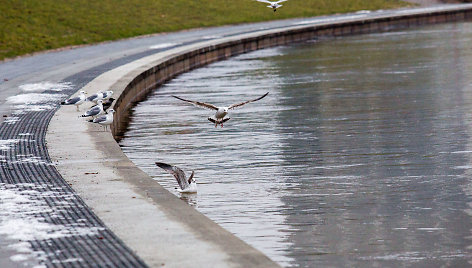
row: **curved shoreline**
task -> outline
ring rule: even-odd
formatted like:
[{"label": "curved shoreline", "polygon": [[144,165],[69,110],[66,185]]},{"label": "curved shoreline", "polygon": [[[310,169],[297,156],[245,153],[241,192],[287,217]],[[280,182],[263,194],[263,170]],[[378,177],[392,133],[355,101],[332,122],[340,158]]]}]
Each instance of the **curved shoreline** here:
[{"label": "curved shoreline", "polygon": [[[183,202],[163,188],[133,164],[123,153],[111,135],[102,131],[100,127],[89,124],[82,120],[69,120],[78,116],[75,107],[65,107],[58,110],[51,121],[47,135],[48,149],[52,160],[57,163],[57,169],[66,181],[70,183],[83,199],[114,233],[118,236],[150,266],[160,266],[164,262],[166,266],[177,267],[187,266],[198,267],[208,267],[209,262],[218,267],[270,267],[278,266],[265,256],[213,222]],[[472,5],[457,5],[431,9],[415,9],[400,12],[396,16],[384,15],[359,17],[327,22],[317,22],[249,33],[183,46],[145,57],[102,74],[81,89],[90,93],[98,90],[113,90],[119,97],[114,107],[117,112],[113,129],[116,138],[126,127],[128,112],[133,105],[146,97],[149,92],[178,74],[207,64],[246,52],[269,47],[319,38],[378,32],[420,25],[472,19]],[[187,251],[200,258],[182,258],[182,253]],[[99,174],[83,175],[98,170]]]}]

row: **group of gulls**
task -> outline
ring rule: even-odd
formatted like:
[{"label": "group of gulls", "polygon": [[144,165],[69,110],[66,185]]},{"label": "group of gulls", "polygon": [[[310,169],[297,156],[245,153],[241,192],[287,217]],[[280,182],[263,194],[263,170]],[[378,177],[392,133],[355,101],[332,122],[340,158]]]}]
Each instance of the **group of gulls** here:
[{"label": "group of gulls", "polygon": [[113,124],[113,115],[115,111],[113,109],[109,109],[115,99],[111,97],[113,95],[113,91],[98,92],[86,98],[86,91],[80,91],[79,96],[70,98],[62,102],[61,101],[61,105],[75,105],[79,112],[79,106],[87,101],[95,104],[91,107],[82,115],[79,117],[93,117],[89,122],[96,123],[101,125],[105,127],[105,130],[107,130],[107,126]]},{"label": "group of gulls", "polygon": [[[113,91],[98,92],[86,98],[86,91],[80,91],[79,96],[70,98],[60,103],[63,105],[75,105],[79,112],[79,106],[87,101],[95,103],[95,105],[89,108],[81,117],[93,117],[89,122],[100,124],[107,130],[107,126],[113,123],[114,109],[109,109],[115,99],[110,97],[113,95]],[[209,103],[189,100],[176,96],[173,97],[199,107],[216,111],[215,118],[208,117],[209,121],[215,124],[215,129],[219,124],[222,128],[224,123],[231,119],[226,117],[228,111],[246,104],[260,100],[269,94],[269,91],[263,95],[255,99],[233,104],[228,106],[221,106],[219,107]],[[194,170],[188,179],[184,172],[179,167],[160,162],[156,162],[155,164],[175,177],[180,187],[179,193],[196,193],[197,189],[196,182],[194,178]],[[256,1],[270,4],[266,7],[272,8],[275,13],[279,7],[283,6],[279,4],[288,0],[282,0],[273,2],[266,0],[258,0]]]},{"label": "group of gulls", "polygon": [[[223,123],[231,119],[225,117],[228,113],[229,110],[242,106],[246,104],[260,100],[265,97],[270,93],[268,92],[263,95],[255,99],[233,104],[228,106],[223,106],[219,107],[212,104],[198,101],[189,100],[176,96],[172,96],[178,99],[189,103],[201,108],[208,109],[216,111],[215,118],[208,117],[209,121],[215,124],[216,128],[219,124],[223,128]],[[188,179],[183,171],[179,167],[160,162],[156,162],[155,164],[174,176],[179,184],[180,188],[179,192],[184,193],[197,193],[197,187],[196,182],[194,178],[194,170],[191,174]]]},{"label": "group of gulls", "polygon": [[[96,123],[105,126],[106,131],[107,126],[113,123],[113,118],[114,110],[112,109],[108,110],[115,99],[111,97],[113,93],[112,91],[99,92],[88,97],[85,96],[86,92],[80,91],[79,96],[70,98],[60,103],[63,105],[75,105],[79,112],[79,106],[87,101],[97,103],[88,109],[81,117],[93,117],[93,119],[88,122]],[[185,99],[177,96],[171,96],[185,102],[192,104],[199,107],[216,111],[215,118],[208,117],[208,120],[215,124],[215,128],[219,125],[223,128],[223,123],[231,119],[224,116],[228,115],[228,111],[252,102],[258,101],[267,96],[270,93],[268,92],[263,95],[254,99],[233,104],[228,106],[221,106],[219,107],[209,103]],[[174,176],[178,183],[180,188],[179,192],[184,193],[196,193],[197,189],[196,182],[194,178],[194,170],[188,179],[184,172],[179,167],[160,162],[156,162],[155,164]]]}]

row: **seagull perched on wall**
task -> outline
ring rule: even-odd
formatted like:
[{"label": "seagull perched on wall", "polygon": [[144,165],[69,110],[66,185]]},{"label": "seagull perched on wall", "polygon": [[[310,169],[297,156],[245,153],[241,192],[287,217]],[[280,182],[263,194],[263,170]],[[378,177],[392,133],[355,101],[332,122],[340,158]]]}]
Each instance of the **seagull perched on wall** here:
[{"label": "seagull perched on wall", "polygon": [[99,101],[97,100],[106,100],[108,99],[113,95],[113,91],[105,91],[107,92],[98,91],[98,92],[88,97],[87,100],[88,101],[96,103]]},{"label": "seagull perched on wall", "polygon": [[79,96],[70,98],[62,102],[61,101],[61,105],[76,105],[77,111],[79,111],[79,106],[83,103],[85,102],[86,98],[85,94],[87,93],[84,91],[80,91]]},{"label": "seagull perched on wall", "polygon": [[176,179],[181,189],[179,192],[184,193],[196,193],[197,191],[197,187],[196,182],[194,178],[194,172],[193,170],[189,178],[187,179],[185,174],[183,170],[182,170],[176,166],[173,166],[165,163],[159,162],[155,162],[155,164],[174,176]]},{"label": "seagull perched on wall", "polygon": [[84,113],[81,117],[87,117],[91,116],[95,118],[96,117],[102,114],[104,114],[103,106],[102,105],[103,101],[102,100],[98,100],[97,105],[91,108]]},{"label": "seagull perched on wall", "polygon": [[274,2],[273,2],[266,0],[256,0],[259,2],[267,3],[270,4],[266,7],[271,8],[272,8],[274,12],[276,12],[278,7],[279,8],[283,6],[279,4],[282,2],[288,1],[286,0],[281,0]]},{"label": "seagull perched on wall", "polygon": [[[102,102],[102,106],[104,111],[106,112],[111,106],[112,105],[114,100],[115,100],[114,98],[110,98]],[[98,105],[93,105],[90,109],[97,106]]]},{"label": "seagull perched on wall", "polygon": [[89,122],[96,123],[101,125],[105,127],[105,131],[107,131],[107,126],[112,124],[113,122],[114,110],[112,109],[110,109],[108,113],[105,115],[103,115],[92,120],[89,120]]},{"label": "seagull perched on wall", "polygon": [[239,103],[233,104],[227,107],[218,107],[212,104],[201,102],[184,99],[177,96],[173,96],[173,97],[183,101],[188,102],[196,106],[203,108],[212,110],[216,110],[215,117],[215,119],[210,117],[209,116],[208,120],[214,123],[215,123],[215,127],[217,127],[219,123],[223,128],[223,123],[229,120],[231,118],[225,118],[229,110],[242,106],[248,103],[257,101],[263,98],[269,94],[269,91],[262,96],[258,98],[252,100],[246,101]]}]

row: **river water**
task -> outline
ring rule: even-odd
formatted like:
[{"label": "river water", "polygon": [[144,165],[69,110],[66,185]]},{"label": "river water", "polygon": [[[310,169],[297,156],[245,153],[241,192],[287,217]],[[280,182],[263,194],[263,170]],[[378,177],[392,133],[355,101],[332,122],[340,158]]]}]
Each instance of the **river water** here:
[{"label": "river water", "polygon": [[[347,37],[268,49],[243,55],[183,74],[157,90],[145,101],[136,106],[129,130],[120,144],[129,158],[166,188],[237,236],[286,267],[409,267],[472,266],[471,232],[472,228],[472,114],[472,23],[459,23],[430,26],[413,30]],[[221,128],[215,128],[207,119],[213,112],[195,107],[171,97],[175,95],[218,105],[226,105],[258,97],[266,92],[270,92],[266,98],[230,112],[231,119]],[[199,194],[182,196],[173,177],[154,165],[155,160],[179,166],[187,172],[195,170]]]}]

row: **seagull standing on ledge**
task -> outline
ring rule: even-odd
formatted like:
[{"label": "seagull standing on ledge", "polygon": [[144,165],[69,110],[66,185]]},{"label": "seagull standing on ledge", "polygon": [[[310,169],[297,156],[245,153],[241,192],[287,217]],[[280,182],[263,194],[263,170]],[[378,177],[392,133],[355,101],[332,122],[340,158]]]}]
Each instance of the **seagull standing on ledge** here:
[{"label": "seagull standing on ledge", "polygon": [[88,101],[96,103],[99,101],[97,100],[102,100],[104,101],[108,99],[113,95],[113,91],[106,91],[104,92],[100,91],[88,97],[87,100]]},{"label": "seagull standing on ledge", "polygon": [[111,125],[113,122],[114,110],[112,109],[110,109],[108,113],[105,115],[103,115],[92,120],[89,120],[89,122],[96,123],[101,125],[104,126],[105,131],[107,131],[107,126]]},{"label": "seagull standing on ledge", "polygon": [[196,106],[203,108],[212,110],[216,110],[215,119],[214,119],[210,117],[207,119],[215,124],[215,129],[220,123],[221,127],[223,127],[223,123],[229,120],[231,118],[225,118],[229,110],[242,106],[248,103],[257,101],[263,98],[269,94],[269,91],[262,96],[258,98],[251,100],[235,104],[233,104],[227,107],[218,107],[214,105],[207,103],[195,101],[188,100],[181,98],[177,96],[173,96],[173,97],[183,101],[188,102]]},{"label": "seagull standing on ledge", "polygon": [[97,105],[86,111],[81,117],[87,117],[91,116],[94,118],[102,114],[104,114],[103,105],[103,101],[102,100],[98,100]]},{"label": "seagull standing on ledge", "polygon": [[281,0],[274,2],[273,2],[266,0],[258,0],[256,1],[266,3],[270,4],[266,7],[271,8],[272,8],[275,13],[277,9],[278,8],[282,7],[283,6],[279,4],[279,3],[287,1],[288,0]]},{"label": "seagull standing on ledge", "polygon": [[[106,112],[111,106],[113,103],[115,99],[114,98],[110,98],[102,102],[102,106],[104,111]],[[91,105],[90,109],[97,106],[97,104],[92,106]]]},{"label": "seagull standing on ledge", "polygon": [[61,105],[76,105],[77,111],[79,111],[79,106],[83,103],[85,102],[86,98],[85,94],[87,93],[84,91],[80,91],[80,93],[78,97],[73,97],[66,100],[62,102],[61,101]]},{"label": "seagull standing on ledge", "polygon": [[176,179],[181,189],[179,192],[184,193],[196,193],[197,191],[197,187],[195,179],[193,179],[194,174],[193,170],[189,178],[187,180],[185,173],[181,169],[176,166],[174,166],[164,163],[159,162],[155,162],[155,164],[174,176]]}]

